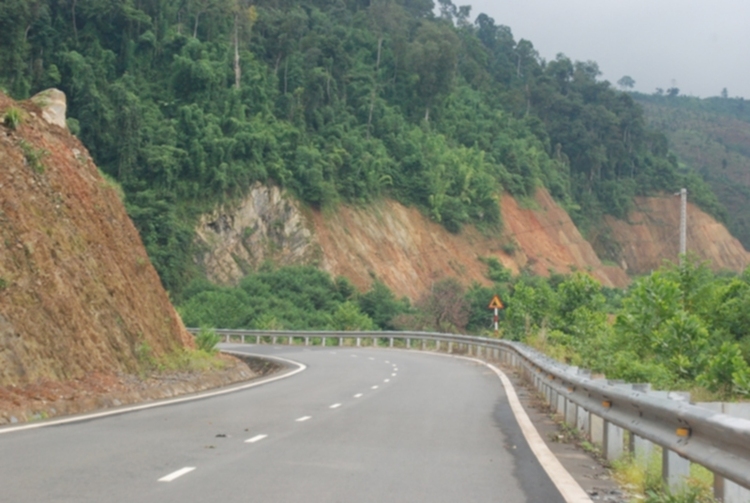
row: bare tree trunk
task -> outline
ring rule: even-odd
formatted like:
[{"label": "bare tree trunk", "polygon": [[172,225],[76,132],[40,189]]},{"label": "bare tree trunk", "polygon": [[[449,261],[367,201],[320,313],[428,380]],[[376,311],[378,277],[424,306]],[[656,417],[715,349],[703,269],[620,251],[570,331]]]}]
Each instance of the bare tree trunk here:
[{"label": "bare tree trunk", "polygon": [[235,87],[238,91],[241,86],[241,71],[239,49],[239,13],[235,13],[234,20],[234,63],[235,83]]},{"label": "bare tree trunk", "polygon": [[366,133],[366,137],[369,141],[372,119],[374,110],[375,100],[377,95],[378,83],[378,75],[380,62],[381,58],[381,54],[383,39],[382,34],[378,40],[378,44],[376,64],[372,90],[369,110],[367,128]]},{"label": "bare tree trunk", "polygon": [[284,95],[286,95],[288,91],[288,58],[286,58],[285,61],[284,82]]},{"label": "bare tree trunk", "polygon": [[197,38],[197,33],[199,22],[200,12],[197,12],[195,16],[195,20],[193,34],[193,38]]},{"label": "bare tree trunk", "polygon": [[71,6],[71,13],[74,36],[75,41],[78,42],[78,38],[76,22],[76,8],[77,0],[73,0]]}]

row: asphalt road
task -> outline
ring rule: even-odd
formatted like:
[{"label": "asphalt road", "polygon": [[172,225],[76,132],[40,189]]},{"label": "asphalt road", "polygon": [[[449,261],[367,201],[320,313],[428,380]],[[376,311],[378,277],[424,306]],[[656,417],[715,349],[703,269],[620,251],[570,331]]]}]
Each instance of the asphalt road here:
[{"label": "asphalt road", "polygon": [[555,503],[564,501],[528,447],[510,409],[500,379],[486,367],[464,360],[425,353],[364,348],[318,348],[233,345],[234,350],[281,356],[307,365],[306,370],[291,377],[235,393],[101,418],[29,430],[0,433],[0,502],[358,502],[505,502]]}]

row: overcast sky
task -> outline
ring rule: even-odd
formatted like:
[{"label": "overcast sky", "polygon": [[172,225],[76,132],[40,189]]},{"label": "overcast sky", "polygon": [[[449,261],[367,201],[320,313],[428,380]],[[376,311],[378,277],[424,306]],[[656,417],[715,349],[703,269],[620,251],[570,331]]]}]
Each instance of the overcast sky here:
[{"label": "overcast sky", "polygon": [[651,94],[658,88],[678,87],[681,94],[703,97],[718,96],[723,88],[727,88],[730,97],[750,98],[750,0],[453,0],[455,5],[472,5],[471,20],[483,12],[495,19],[496,24],[509,25],[517,42],[523,38],[531,41],[541,57],[549,61],[561,52],[573,60],[597,61],[605,79],[615,84],[624,75],[630,75],[636,82],[635,90]]}]

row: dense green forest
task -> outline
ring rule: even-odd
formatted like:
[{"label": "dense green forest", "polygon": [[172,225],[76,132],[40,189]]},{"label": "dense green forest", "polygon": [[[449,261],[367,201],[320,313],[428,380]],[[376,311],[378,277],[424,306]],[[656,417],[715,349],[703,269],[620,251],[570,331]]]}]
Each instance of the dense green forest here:
[{"label": "dense green forest", "polygon": [[0,5],[0,87],[19,100],[54,85],[68,94],[70,129],[84,141],[100,168],[123,186],[128,210],[165,285],[178,300],[198,272],[192,270],[193,227],[198,214],[218,203],[242,195],[253,181],[279,184],[313,207],[333,206],[340,203],[364,204],[377,197],[391,197],[418,207],[454,233],[467,223],[490,227],[503,224],[496,200],[504,190],[520,197],[530,196],[538,185],[545,185],[585,232],[606,213],[624,216],[634,195],[689,186],[694,199],[715,216],[723,209],[699,178],[680,169],[664,135],[649,129],[634,99],[601,80],[594,62],[575,62],[562,55],[549,62],[540,58],[530,41],[514,39],[510,28],[484,15],[442,0],[436,7],[430,0],[4,0]]},{"label": "dense green forest", "polygon": [[699,173],[726,207],[727,212],[726,221],[731,232],[742,242],[746,249],[750,249],[750,214],[748,210],[750,203],[750,104],[742,98],[731,98],[725,96],[703,99],[678,95],[672,96],[659,94],[649,95],[634,93],[633,97],[644,109],[647,122],[651,127],[665,134],[680,163]]}]

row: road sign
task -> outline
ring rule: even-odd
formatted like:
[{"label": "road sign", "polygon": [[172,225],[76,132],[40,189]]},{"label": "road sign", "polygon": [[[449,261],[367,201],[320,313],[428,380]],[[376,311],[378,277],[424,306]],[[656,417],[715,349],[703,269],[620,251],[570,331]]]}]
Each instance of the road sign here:
[{"label": "road sign", "polygon": [[504,306],[498,295],[494,295],[488,307],[488,309],[502,309],[505,307]]}]

